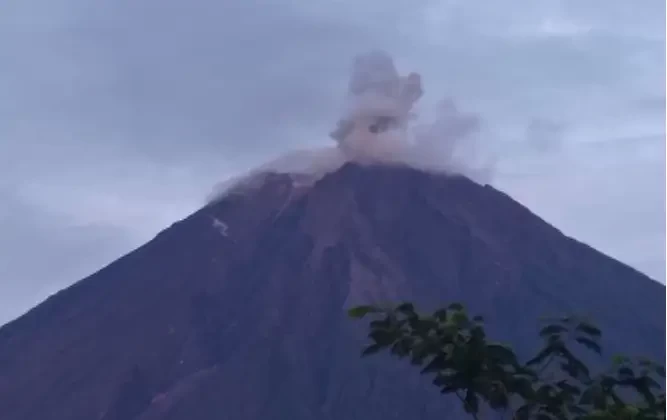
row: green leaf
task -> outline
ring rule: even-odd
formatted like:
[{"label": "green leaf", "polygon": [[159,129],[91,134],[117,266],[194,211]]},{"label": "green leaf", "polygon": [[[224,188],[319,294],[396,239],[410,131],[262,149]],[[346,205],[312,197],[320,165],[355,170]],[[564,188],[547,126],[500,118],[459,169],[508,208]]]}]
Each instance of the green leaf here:
[{"label": "green leaf", "polygon": [[432,359],[422,370],[421,373],[425,373],[436,372],[444,369],[449,366],[445,354],[439,354]]},{"label": "green leaf", "polygon": [[486,334],[484,330],[481,326],[474,326],[470,331],[471,336],[471,340],[476,340],[480,342],[484,341],[485,340]]},{"label": "green leaf", "polygon": [[387,329],[391,327],[391,324],[389,320],[389,319],[384,318],[386,319],[380,320],[375,320],[371,321],[369,325],[371,329]]},{"label": "green leaf", "polygon": [[384,346],[376,344],[373,344],[369,346],[362,352],[362,357],[365,357],[376,353],[384,347],[386,346]]},{"label": "green leaf", "polygon": [[454,312],[454,313],[451,318],[452,322],[459,327],[463,327],[468,321],[468,319],[467,315],[463,312]]},{"label": "green leaf", "polygon": [[555,349],[552,347],[547,347],[542,350],[533,358],[529,360],[529,361],[525,364],[529,366],[539,364],[543,362],[548,356],[552,354]]},{"label": "green leaf", "polygon": [[578,326],[577,326],[575,330],[581,332],[590,336],[598,338],[601,337],[601,330],[589,323],[584,322],[580,322]]},{"label": "green leaf", "polygon": [[597,384],[585,390],[581,395],[580,400],[580,404],[587,405],[591,405],[602,393],[601,389]]},{"label": "green leaf", "polygon": [[559,334],[567,331],[567,328],[564,327],[560,325],[554,325],[556,324],[552,325],[549,325],[541,329],[539,333],[540,337],[544,337],[555,334]]},{"label": "green leaf", "polygon": [[433,379],[433,384],[440,387],[451,386],[451,377],[448,376],[443,374],[439,374]]},{"label": "green leaf", "polygon": [[388,346],[394,343],[398,337],[396,333],[392,331],[386,330],[382,330],[378,329],[373,331],[369,335],[369,337],[374,340],[376,344],[383,346]]},{"label": "green leaf", "polygon": [[647,381],[639,379],[636,383],[635,386],[636,391],[644,397],[649,406],[654,406],[656,402],[656,396],[651,392],[649,383],[647,385]]},{"label": "green leaf", "polygon": [[360,319],[370,313],[375,313],[380,312],[380,310],[372,306],[365,305],[361,306],[354,307],[348,310],[348,316],[349,316],[356,319]]},{"label": "green leaf", "polygon": [[549,399],[552,395],[554,391],[554,387],[550,384],[543,384],[537,389],[536,393],[539,399]]},{"label": "green leaf", "polygon": [[485,347],[490,357],[500,362],[500,363],[513,365],[517,364],[517,359],[515,353],[508,347],[498,344],[489,344]]},{"label": "green leaf", "polygon": [[516,411],[515,416],[516,420],[529,420],[535,408],[535,404],[531,403],[522,406]]},{"label": "green leaf", "polygon": [[466,394],[464,402],[464,408],[467,413],[472,413],[476,414],[479,409],[479,405],[478,398],[475,392],[469,389]]},{"label": "green leaf", "polygon": [[391,349],[392,353],[397,355],[400,358],[407,356],[409,354],[412,347],[412,341],[411,337],[405,337],[395,342]]},{"label": "green leaf", "polygon": [[441,309],[434,312],[433,317],[438,320],[441,321],[446,321],[447,319],[447,310],[445,309]]},{"label": "green leaf", "polygon": [[560,365],[561,369],[565,372],[571,377],[576,379],[580,377],[579,372],[575,364],[572,363],[568,361],[569,362],[561,363]]},{"label": "green leaf", "polygon": [[581,392],[580,388],[574,385],[570,384],[565,380],[562,380],[557,383],[558,387],[564,391],[571,395],[579,395],[582,393]]},{"label": "green leaf", "polygon": [[569,404],[567,407],[570,412],[577,415],[583,415],[587,414],[587,410],[577,404]]},{"label": "green leaf", "polygon": [[412,303],[406,302],[396,307],[395,311],[397,312],[401,312],[409,315],[415,313],[414,306]]},{"label": "green leaf", "polygon": [[421,366],[426,358],[429,356],[429,344],[423,341],[419,341],[412,346],[412,351],[411,364]]},{"label": "green leaf", "polygon": [[561,335],[559,334],[553,334],[548,336],[546,340],[547,344],[547,346],[557,348],[555,347],[559,347],[563,345],[563,340]]},{"label": "green leaf", "polygon": [[585,346],[589,349],[595,352],[600,355],[602,354],[602,350],[600,345],[593,340],[589,338],[585,337],[577,337],[575,340],[579,343]]},{"label": "green leaf", "polygon": [[619,379],[624,380],[629,379],[633,379],[635,376],[634,372],[631,368],[627,367],[622,367],[618,369],[618,373]]},{"label": "green leaf", "polygon": [[601,389],[611,389],[616,385],[618,384],[618,380],[615,378],[611,376],[607,375],[601,375],[597,380]]},{"label": "green leaf", "polygon": [[611,419],[613,415],[606,410],[600,409],[596,409],[592,411],[584,418],[592,420],[606,420]]},{"label": "green leaf", "polygon": [[448,307],[450,310],[457,311],[464,311],[464,307],[462,304],[458,303],[453,303],[448,306]]},{"label": "green leaf", "polygon": [[574,373],[572,376],[577,379],[582,379],[582,374],[585,379],[588,379],[590,376],[590,371],[588,367],[571,353],[567,348],[563,347],[560,350],[562,356],[566,359],[568,364],[572,367]]},{"label": "green leaf", "polygon": [[411,316],[407,321],[409,326],[413,329],[416,334],[420,335],[428,335],[429,330],[438,328],[438,323],[428,318],[420,318],[417,316]]},{"label": "green leaf", "polygon": [[628,360],[628,358],[627,357],[623,355],[617,354],[612,357],[612,363],[617,366],[627,362]]},{"label": "green leaf", "polygon": [[442,394],[447,394],[451,393],[456,392],[459,388],[455,386],[445,385],[446,386],[442,386],[441,391]]},{"label": "green leaf", "polygon": [[505,385],[509,393],[516,394],[520,395],[524,400],[528,400],[532,397],[533,393],[532,382],[529,378],[523,375],[512,375],[514,376],[507,379]]},{"label": "green leaf", "polygon": [[649,376],[643,376],[642,378],[647,384],[649,388],[661,389],[662,388],[661,384]]}]

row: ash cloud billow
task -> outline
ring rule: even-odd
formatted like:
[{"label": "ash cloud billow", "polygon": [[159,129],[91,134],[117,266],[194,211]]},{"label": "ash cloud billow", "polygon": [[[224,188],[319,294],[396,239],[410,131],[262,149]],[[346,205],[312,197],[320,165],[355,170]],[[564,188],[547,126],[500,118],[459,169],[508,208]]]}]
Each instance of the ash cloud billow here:
[{"label": "ash cloud billow", "polygon": [[313,181],[328,173],[337,169],[346,162],[403,164],[422,170],[464,175],[480,183],[489,183],[493,170],[492,159],[483,155],[476,138],[480,128],[480,120],[478,115],[462,113],[451,98],[442,99],[435,108],[435,120],[422,122],[414,108],[424,93],[421,76],[416,72],[400,75],[390,55],[380,50],[374,50],[354,57],[347,91],[339,120],[329,137],[333,144],[328,147],[292,151],[245,174],[217,186],[209,200],[214,200],[240,184],[255,184],[251,181],[261,174],[271,172],[306,174],[312,176]]}]

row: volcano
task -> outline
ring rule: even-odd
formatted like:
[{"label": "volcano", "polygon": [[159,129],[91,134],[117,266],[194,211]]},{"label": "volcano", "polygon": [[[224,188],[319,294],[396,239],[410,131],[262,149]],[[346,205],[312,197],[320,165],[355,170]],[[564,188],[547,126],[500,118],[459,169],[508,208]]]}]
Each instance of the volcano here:
[{"label": "volcano", "polygon": [[265,173],[249,186],[232,191],[157,235],[153,240],[87,278],[54,295],[23,316],[0,329],[0,420],[123,420],[388,419],[393,418],[440,419],[457,404],[442,397],[429,381],[408,365],[381,356],[363,360],[359,354],[367,342],[365,326],[346,317],[346,308],[364,303],[412,301],[427,310],[456,301],[487,319],[493,337],[513,344],[521,354],[534,350],[538,317],[575,313],[589,316],[605,333],[603,341],[607,356],[619,352],[662,360],[665,353],[665,287],[643,274],[567,236],[500,191],[460,176],[438,175],[400,166],[347,164],[315,181],[290,174]]}]

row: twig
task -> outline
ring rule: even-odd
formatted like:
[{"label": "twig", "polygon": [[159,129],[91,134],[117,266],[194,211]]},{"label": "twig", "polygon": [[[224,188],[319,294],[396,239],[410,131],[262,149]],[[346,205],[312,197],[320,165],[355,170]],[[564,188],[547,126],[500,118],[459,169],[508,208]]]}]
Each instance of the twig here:
[{"label": "twig", "polygon": [[[454,393],[464,406],[465,407],[469,406],[469,405],[464,399],[461,395],[459,395],[458,391]],[[477,414],[471,411],[469,414],[476,420],[479,420]]]}]

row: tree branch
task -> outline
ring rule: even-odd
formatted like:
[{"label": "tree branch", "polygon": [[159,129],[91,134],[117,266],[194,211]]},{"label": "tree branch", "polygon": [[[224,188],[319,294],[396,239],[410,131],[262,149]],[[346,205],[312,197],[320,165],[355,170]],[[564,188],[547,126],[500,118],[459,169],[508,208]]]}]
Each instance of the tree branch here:
[{"label": "tree branch", "polygon": [[[464,408],[468,406],[468,404],[465,400],[461,395],[459,395],[458,391],[454,393],[464,406]],[[479,419],[476,413],[472,412],[468,413],[476,420],[480,420]]]}]

